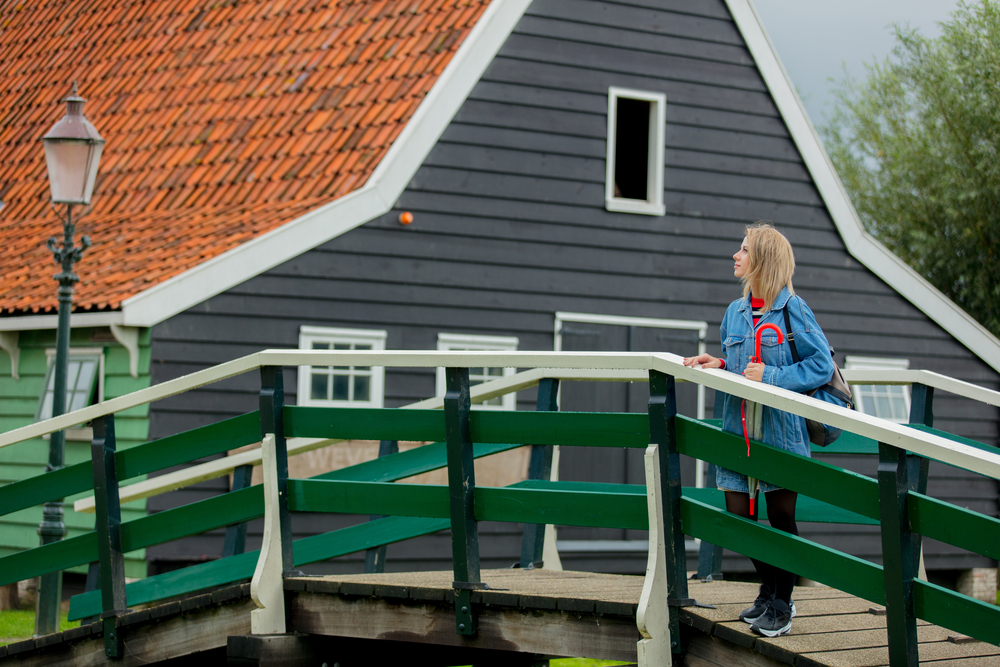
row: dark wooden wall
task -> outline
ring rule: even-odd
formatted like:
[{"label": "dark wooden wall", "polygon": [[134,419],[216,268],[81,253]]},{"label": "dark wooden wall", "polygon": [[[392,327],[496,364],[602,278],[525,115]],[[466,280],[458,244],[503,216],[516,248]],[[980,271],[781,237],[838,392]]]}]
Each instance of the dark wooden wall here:
[{"label": "dark wooden wall", "polygon": [[[722,0],[535,1],[400,199],[394,211],[158,325],[152,332],[154,383],[265,348],[296,346],[300,325],[387,329],[390,349],[434,349],[438,332],[519,336],[522,350],[552,350],[555,310],[709,321],[709,350],[718,354],[718,326],[727,304],[739,295],[730,260],[749,222],[771,220],[788,236],[797,253],[796,289],[810,304],[839,355],[907,357],[911,368],[926,368],[996,389],[999,375],[848,255]],[[610,85],[667,93],[665,216],[608,213],[604,206],[607,94]],[[257,379],[253,376],[155,404],[150,414],[152,435],[161,436],[255,408]],[[936,426],[992,444],[998,442],[998,411],[939,393]],[[929,492],[996,516],[997,484],[936,464]],[[447,568],[447,537],[441,536],[389,551],[391,568]],[[390,370],[386,380],[386,406],[396,406],[434,394],[433,373]],[[880,546],[870,531],[811,525],[803,531],[839,548],[876,560]],[[153,562],[216,556],[222,544],[217,535],[148,550]],[[485,530],[484,555],[490,565],[509,565],[517,552],[516,526]],[[597,554],[587,559],[566,557],[565,565],[615,571],[643,571],[646,555]],[[963,568],[990,564],[985,559],[929,546],[928,568]],[[223,485],[216,482],[149,501],[153,510],[220,492]],[[333,520],[315,516],[295,524],[301,533],[327,528]],[[848,466],[873,473],[873,461],[847,458]],[[416,220],[405,228],[396,221],[400,210],[412,211]],[[285,373],[290,402],[294,402],[295,371]],[[521,393],[519,408],[532,408],[533,392]],[[727,559],[726,568],[744,569],[744,561]],[[334,567],[359,568],[356,561]]]}]

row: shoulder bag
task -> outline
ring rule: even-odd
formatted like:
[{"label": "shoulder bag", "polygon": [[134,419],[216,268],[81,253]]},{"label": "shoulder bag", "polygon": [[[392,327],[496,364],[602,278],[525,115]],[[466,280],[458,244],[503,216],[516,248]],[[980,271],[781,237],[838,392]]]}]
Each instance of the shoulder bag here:
[{"label": "shoulder bag", "polygon": [[[803,393],[819,400],[850,409],[854,409],[852,393],[849,384],[844,380],[839,367],[834,360],[834,373],[829,382],[815,389]],[[843,433],[841,429],[808,418],[806,422],[810,442],[819,446],[825,447],[833,443]],[[783,309],[787,338],[794,363],[799,363],[801,360],[798,354],[795,342],[795,336],[791,329],[787,305]],[[832,346],[830,350],[831,358],[834,352]]]}]

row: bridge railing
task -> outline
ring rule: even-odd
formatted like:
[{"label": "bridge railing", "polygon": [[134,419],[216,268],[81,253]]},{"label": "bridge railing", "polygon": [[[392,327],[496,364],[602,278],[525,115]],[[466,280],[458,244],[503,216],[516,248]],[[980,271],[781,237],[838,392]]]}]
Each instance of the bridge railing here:
[{"label": "bridge railing", "polygon": [[[269,531],[262,554],[244,554],[227,559],[226,568],[262,566],[278,553],[279,571],[394,540],[403,521],[425,532],[450,527],[455,537],[456,590],[471,594],[477,582],[478,548],[471,536],[478,520],[646,528],[645,496],[658,497],[662,520],[663,553],[651,535],[651,564],[663,556],[670,599],[681,605],[687,600],[683,537],[685,533],[770,562],[887,606],[891,655],[916,655],[915,617],[999,644],[997,608],[913,578],[920,533],[996,559],[1000,521],[923,496],[907,486],[906,450],[1000,479],[1000,456],[993,448],[878,420],[724,372],[689,369],[674,355],[587,353],[284,352],[266,351],[67,415],[0,435],[0,447],[94,419],[92,482],[78,466],[0,488],[0,513],[95,487],[98,527],[95,533],[0,559],[1,583],[101,558],[102,592],[86,613],[104,612],[109,656],[116,653],[114,617],[126,607],[121,552],[265,515]],[[677,456],[682,453],[738,470],[882,523],[884,568],[742,519],[696,499],[682,497]],[[741,437],[675,414],[673,378],[696,382],[722,391],[829,423],[881,443],[878,481],[762,445],[747,459]],[[651,388],[650,415],[469,412],[466,367],[596,368],[648,372]],[[517,488],[475,489],[472,457],[483,452],[524,445],[647,447],[651,442],[666,484],[632,491],[537,481]],[[443,413],[400,410],[361,411],[283,406],[280,366],[330,365],[446,367],[450,382]],[[119,480],[259,440],[264,433],[265,488],[253,487],[123,524],[118,520]],[[261,410],[224,423],[121,452],[114,452],[113,413],[257,368],[262,372]],[[287,480],[286,437],[438,441],[449,468],[448,488],[386,483],[411,475],[398,473],[405,465],[375,461],[364,471],[328,473],[315,480]],[[388,519],[291,542],[290,511],[338,511],[391,515]],[[425,448],[405,453],[410,470],[426,469],[435,453]],[[203,577],[211,563],[171,574],[191,581]],[[471,605],[456,606],[456,613],[473,614]],[[671,615],[672,639],[677,643],[676,615]],[[129,589],[128,603],[144,601]],[[264,504],[270,481],[272,502]],[[644,596],[654,607],[663,600]],[[994,391],[983,395],[997,405]],[[464,631],[475,628],[470,616]]]}]

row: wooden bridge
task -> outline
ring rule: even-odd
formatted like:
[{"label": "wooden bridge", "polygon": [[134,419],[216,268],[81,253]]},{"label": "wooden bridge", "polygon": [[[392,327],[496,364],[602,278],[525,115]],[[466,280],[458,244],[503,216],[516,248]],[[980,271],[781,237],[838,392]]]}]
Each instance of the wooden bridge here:
[{"label": "wooden bridge", "polygon": [[[0,585],[96,561],[100,562],[100,589],[73,597],[69,618],[86,620],[76,629],[0,647],[0,665],[167,664],[171,661],[241,664],[351,664],[416,656],[428,664],[537,664],[550,656],[581,656],[636,661],[641,665],[916,665],[921,660],[937,666],[1000,664],[1000,609],[917,578],[921,535],[994,558],[1000,557],[1000,521],[926,496],[926,460],[934,459],[1000,480],[1000,450],[930,428],[927,419],[900,426],[726,373],[686,368],[674,354],[266,351],[0,436],[0,448],[89,420],[95,427],[91,461],[0,487],[0,514],[94,489],[95,496],[76,505],[98,513],[95,532],[0,558]],[[878,448],[877,480],[757,443],[748,459],[743,441],[711,423],[676,414],[676,380],[692,382],[844,428],[846,441]],[[882,566],[727,513],[714,489],[682,488],[680,454],[746,473],[802,493],[798,519],[881,524]],[[447,394],[403,409],[304,408],[284,405],[281,367],[300,365],[446,367]],[[793,635],[763,640],[735,617],[755,596],[756,586],[731,582],[689,582],[685,566],[685,534],[794,571],[827,587],[795,589],[798,613]],[[115,413],[257,369],[262,377],[259,411],[117,453],[114,434]],[[529,567],[543,558],[545,524],[648,529],[650,547],[645,578],[563,572]],[[383,545],[450,528],[454,571],[306,578],[295,568],[367,549],[375,571],[384,565]],[[628,447],[645,449],[645,486],[550,482],[552,446]],[[226,526],[229,557],[125,584],[122,553]],[[554,409],[560,380],[649,380],[649,413],[561,413]],[[306,480],[288,479],[288,456],[349,439],[437,442]],[[929,416],[934,388],[1000,406],[1000,394],[924,371],[866,371],[849,378],[858,383],[912,384],[915,414]],[[237,470],[231,493],[123,523],[120,504]],[[480,571],[478,521],[524,522],[526,528],[520,569]],[[525,445],[532,448],[529,480],[504,488],[476,487],[474,459]],[[292,541],[291,516],[304,511],[378,515],[371,522]],[[538,384],[539,412],[471,412],[470,403]],[[257,442],[259,449],[127,486],[125,480]],[[467,368],[488,366],[529,369],[512,377],[470,388]],[[246,521],[264,516],[264,544],[259,552],[243,552]],[[448,486],[404,484],[395,481],[446,466]],[[239,488],[249,465],[263,463],[264,484]]]}]

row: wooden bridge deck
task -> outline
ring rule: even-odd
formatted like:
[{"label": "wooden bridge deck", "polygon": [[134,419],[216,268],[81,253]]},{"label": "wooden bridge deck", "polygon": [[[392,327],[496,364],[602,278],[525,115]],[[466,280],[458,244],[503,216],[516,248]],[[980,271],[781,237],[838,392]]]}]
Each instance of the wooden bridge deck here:
[{"label": "wooden bridge deck", "polygon": [[[306,633],[322,641],[324,652],[344,641],[382,647],[430,647],[442,655],[450,649],[481,649],[484,656],[513,656],[517,653],[556,656],[582,656],[635,662],[638,637],[634,615],[642,584],[642,577],[517,569],[483,571],[483,580],[493,588],[476,592],[472,602],[479,611],[480,632],[474,640],[456,635],[450,572],[396,573],[293,578],[286,580],[288,632]],[[735,617],[756,595],[756,585],[724,581],[704,583],[691,581],[690,596],[717,608],[687,607],[679,610],[687,653],[676,665],[742,667],[880,667],[888,664],[885,618],[868,602],[829,588],[797,588],[794,593],[798,612],[790,635],[772,639],[758,637]],[[246,584],[129,613],[120,622],[127,649],[122,667],[200,655],[210,664],[224,664],[227,636],[249,634],[249,612],[253,607]],[[74,667],[105,664],[99,623],[0,648],[0,665],[44,665]],[[919,628],[921,664],[937,667],[992,667],[1000,664],[1000,647],[955,636],[954,632],[924,623]]]}]

